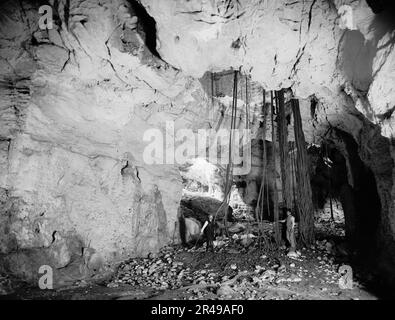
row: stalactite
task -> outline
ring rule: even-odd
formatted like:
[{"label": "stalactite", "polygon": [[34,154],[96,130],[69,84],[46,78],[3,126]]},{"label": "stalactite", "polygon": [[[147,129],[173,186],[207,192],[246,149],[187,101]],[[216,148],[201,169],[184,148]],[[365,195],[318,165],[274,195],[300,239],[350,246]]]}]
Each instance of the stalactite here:
[{"label": "stalactite", "polygon": [[303,245],[309,245],[313,243],[314,239],[314,213],[312,199],[312,193],[310,181],[310,177],[308,167],[308,161],[306,145],[302,125],[299,102],[296,98],[292,102],[292,107],[294,118],[294,123],[295,141],[297,149],[296,166],[296,176],[298,199],[298,206],[300,219],[299,224],[299,239]]}]

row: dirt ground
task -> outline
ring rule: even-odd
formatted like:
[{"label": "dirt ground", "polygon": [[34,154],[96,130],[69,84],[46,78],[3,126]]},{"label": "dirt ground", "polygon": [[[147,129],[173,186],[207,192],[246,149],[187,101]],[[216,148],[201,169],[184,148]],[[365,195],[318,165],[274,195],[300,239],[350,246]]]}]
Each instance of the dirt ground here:
[{"label": "dirt ground", "polygon": [[205,299],[214,300],[218,299],[235,300],[241,299],[262,300],[376,300],[376,296],[367,290],[364,280],[367,277],[354,270],[352,289],[340,289],[339,282],[342,276],[339,272],[339,267],[348,263],[349,257],[341,251],[342,229],[341,222],[330,222],[326,220],[317,224],[317,241],[311,248],[300,248],[301,255],[296,258],[287,257],[287,251],[284,247],[270,250],[256,237],[249,238],[251,230],[228,237],[217,238],[215,252],[206,252],[204,246],[185,248],[179,245],[166,247],[157,255],[152,255],[148,258],[135,259],[123,262],[111,278],[93,283],[81,280],[72,287],[45,291],[25,285],[20,285],[13,294],[0,296],[3,299],[29,299],[114,300],[155,299],[168,300],[175,299],[188,300]]}]

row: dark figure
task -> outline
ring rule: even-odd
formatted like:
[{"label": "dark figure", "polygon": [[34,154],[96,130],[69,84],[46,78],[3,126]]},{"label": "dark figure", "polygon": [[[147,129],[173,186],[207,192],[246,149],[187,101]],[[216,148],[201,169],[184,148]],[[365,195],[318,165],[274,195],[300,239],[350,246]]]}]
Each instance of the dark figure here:
[{"label": "dark figure", "polygon": [[215,235],[214,234],[215,231],[213,217],[212,215],[209,215],[208,220],[206,220],[201,230],[201,234],[205,233],[204,234],[206,239],[206,251],[210,250],[209,249],[213,252],[214,252],[214,247],[213,243]]},{"label": "dark figure", "polygon": [[286,223],[286,238],[290,245],[290,247],[289,251],[287,255],[290,257],[296,257],[299,255],[297,251],[296,250],[295,229],[295,218],[292,214],[292,212],[290,209],[286,209],[286,219],[280,220],[280,222]]}]

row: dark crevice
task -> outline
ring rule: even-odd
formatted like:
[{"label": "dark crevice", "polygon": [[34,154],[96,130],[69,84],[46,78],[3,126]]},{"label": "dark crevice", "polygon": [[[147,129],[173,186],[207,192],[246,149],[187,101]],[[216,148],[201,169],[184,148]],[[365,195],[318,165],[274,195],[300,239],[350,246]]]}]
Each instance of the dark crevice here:
[{"label": "dark crevice", "polygon": [[314,0],[311,5],[309,12],[308,28],[308,32],[310,29],[310,28],[312,20],[312,14],[313,6],[315,5],[316,1],[317,0]]},{"label": "dark crevice", "polygon": [[4,138],[0,137],[0,142],[6,142],[7,144],[7,152],[9,155],[11,144],[11,138]]},{"label": "dark crevice", "polygon": [[395,6],[393,0],[366,0],[367,3],[372,10],[375,14],[379,14],[384,12],[388,10],[393,10]]},{"label": "dark crevice", "polygon": [[314,96],[312,96],[310,102],[311,100],[310,105],[311,119],[315,120],[317,119],[316,112],[318,104],[318,99]]},{"label": "dark crevice", "polygon": [[292,74],[296,72],[296,68],[300,61],[304,53],[304,52],[306,45],[306,43],[302,48],[298,50],[297,57],[297,58],[292,68],[291,73]]},{"label": "dark crevice", "polygon": [[136,170],[136,176],[139,181],[140,183],[141,181],[141,180],[139,176],[139,171],[137,167]]},{"label": "dark crevice", "polygon": [[56,235],[57,231],[55,230],[52,234],[52,243],[54,243],[56,239]]},{"label": "dark crevice", "polygon": [[377,118],[381,121],[382,121],[390,119],[395,110],[395,104],[394,106],[385,112],[385,113],[377,115]]},{"label": "dark crevice", "polygon": [[125,169],[128,168],[129,164],[127,160],[126,163],[121,169],[121,175],[123,176],[125,173]]},{"label": "dark crevice", "polygon": [[66,2],[64,6],[64,16],[65,22],[67,29],[69,28],[69,24],[70,10],[70,0],[66,0]]},{"label": "dark crevice", "polygon": [[149,15],[144,7],[137,1],[129,1],[135,14],[138,18],[138,25],[137,30],[143,37],[145,44],[152,54],[158,58],[161,59],[160,55],[156,48],[157,34],[156,23],[154,19]]}]

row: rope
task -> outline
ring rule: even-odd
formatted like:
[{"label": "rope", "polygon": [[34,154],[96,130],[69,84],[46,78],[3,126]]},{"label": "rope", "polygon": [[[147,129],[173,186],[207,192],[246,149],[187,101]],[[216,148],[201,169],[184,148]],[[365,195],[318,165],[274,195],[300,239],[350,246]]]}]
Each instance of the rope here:
[{"label": "rope", "polygon": [[229,199],[233,178],[233,174],[232,149],[233,137],[234,129],[236,125],[237,101],[237,91],[238,71],[234,71],[234,75],[233,98],[232,106],[231,123],[231,128],[229,140],[229,153],[228,162],[226,170],[225,192],[224,199],[221,205],[216,212],[213,220],[216,221],[217,216],[220,211],[225,209],[225,229],[227,236],[228,234],[227,222],[228,216]]},{"label": "rope", "polygon": [[293,197],[292,208],[293,206],[293,211],[296,212],[296,176],[295,155],[296,151],[295,149],[295,145],[293,142],[292,147],[292,151],[290,152],[291,172],[292,193]]},{"label": "rope", "polygon": [[245,78],[246,84],[245,90],[246,98],[245,96],[246,104],[245,102],[246,110],[246,127],[247,131],[249,129],[250,117],[249,113],[250,111],[248,91],[248,78],[246,75],[246,80]]},{"label": "rope", "polygon": [[[213,112],[214,110],[215,105],[215,101],[214,97],[216,96],[215,91],[215,73],[211,73],[211,107]],[[214,116],[213,119],[209,119],[214,122]],[[210,128],[212,128],[211,124],[210,123]]]},{"label": "rope", "polygon": [[[274,225],[275,239],[278,246],[280,245],[281,240],[281,236],[279,231],[279,227],[278,220],[279,222],[278,200],[278,195],[277,186],[276,179],[277,181],[276,160],[276,132],[274,122],[274,115],[275,107],[272,103],[271,126],[272,124],[272,150],[273,150],[272,154],[273,176],[273,205],[274,221]],[[276,108],[278,105],[278,98],[276,94],[275,96]]]},{"label": "rope", "polygon": [[262,216],[262,210],[264,202],[263,200],[264,194],[266,169],[267,156],[266,153],[266,117],[265,94],[265,90],[263,90],[263,101],[262,108],[263,120],[262,127],[263,153],[263,166],[261,183],[260,190],[258,196],[256,211],[256,218],[258,222],[261,220]]},{"label": "rope", "polygon": [[[329,178],[329,196],[330,204],[331,220],[334,221],[333,203],[332,202],[332,185],[330,173],[331,169],[326,163],[326,167],[328,168]],[[326,144],[325,142],[325,149],[324,147],[325,157],[325,164],[328,160],[326,159],[329,159],[328,146],[327,142]]]}]

